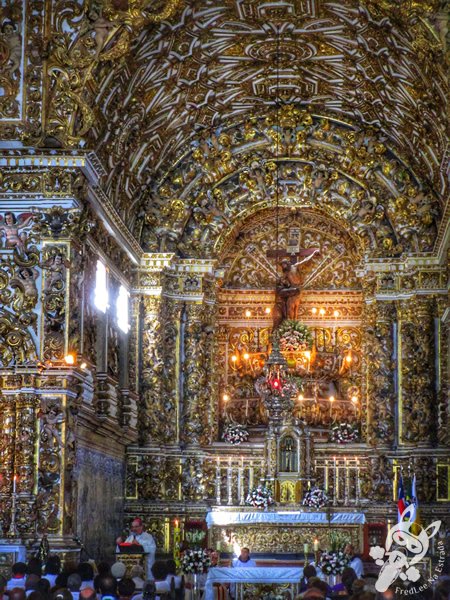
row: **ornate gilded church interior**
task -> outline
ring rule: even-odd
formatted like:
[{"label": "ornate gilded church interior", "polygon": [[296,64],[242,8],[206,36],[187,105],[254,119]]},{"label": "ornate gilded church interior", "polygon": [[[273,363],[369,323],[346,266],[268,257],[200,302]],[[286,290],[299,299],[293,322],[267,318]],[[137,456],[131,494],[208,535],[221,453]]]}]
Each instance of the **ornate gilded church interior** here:
[{"label": "ornate gilded church interior", "polygon": [[256,556],[303,555],[330,548],[330,532],[344,536],[370,565],[369,547],[384,544],[388,530],[397,520],[399,482],[419,502],[421,523],[443,521],[424,566],[431,569],[438,557],[438,540],[445,540],[449,505],[448,413],[450,356],[447,71],[447,17],[445,3],[438,0],[272,0],[5,0],[0,8],[0,380],[0,548],[2,573],[20,556],[32,556],[45,538],[52,552],[79,557],[80,547],[92,558],[114,559],[116,537],[138,516],[156,542],[157,554],[179,558],[181,549],[198,545],[219,550],[225,560],[246,545]]}]

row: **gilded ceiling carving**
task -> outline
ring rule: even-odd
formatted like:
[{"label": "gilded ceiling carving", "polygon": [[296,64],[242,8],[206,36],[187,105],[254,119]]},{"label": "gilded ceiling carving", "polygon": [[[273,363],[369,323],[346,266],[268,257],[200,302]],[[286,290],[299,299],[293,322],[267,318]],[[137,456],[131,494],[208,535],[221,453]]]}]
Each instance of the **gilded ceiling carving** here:
[{"label": "gilded ceiling carving", "polygon": [[[414,174],[386,148],[386,136],[352,129],[346,125],[312,115],[291,105],[286,105],[281,108],[279,126],[274,111],[265,118],[248,120],[231,129],[217,129],[213,135],[204,134],[193,141],[191,154],[186,156],[156,185],[146,193],[143,214],[146,220],[136,220],[135,233],[148,251],[177,251],[186,256],[220,256],[234,240],[247,217],[266,208],[274,208],[277,196],[277,172],[279,206],[294,209],[311,208],[345,226],[365,254],[377,257],[432,251],[442,209],[438,198],[419,183]],[[277,143],[282,149],[277,153]]]},{"label": "gilded ceiling carving", "polygon": [[[134,74],[130,81],[123,70],[104,76],[100,84],[100,104],[110,123],[116,123],[120,117],[129,134],[124,155],[111,127],[98,137],[112,170],[108,181],[111,191],[116,188],[126,168],[132,191],[184,153],[189,142],[201,130],[209,131],[253,113],[264,113],[275,100],[277,31],[280,30],[280,90],[284,101],[301,103],[314,111],[350,121],[362,127],[374,127],[386,135],[388,143],[438,189],[443,191],[445,184],[439,165],[445,146],[445,81],[443,49],[439,35],[438,3],[417,3],[407,8],[392,2],[371,2],[365,7],[355,2],[326,3],[316,0],[268,5],[262,2],[237,0],[223,3],[188,2],[179,13],[179,17],[152,30],[143,32],[133,46]],[[137,103],[145,114],[138,131],[132,126]],[[117,106],[119,96],[126,101]]]},{"label": "gilded ceiling carving", "polygon": [[[376,202],[352,215],[361,221],[373,220],[380,239],[370,241],[370,248],[381,246],[374,254],[397,255],[403,251],[429,251],[436,234],[437,211],[426,187],[446,199],[445,158],[446,137],[445,14],[439,1],[400,3],[388,0],[369,0],[364,7],[352,0],[342,3],[319,0],[267,3],[257,0],[231,0],[221,3],[176,0],[112,2],[54,0],[44,10],[52,10],[47,20],[37,0],[2,8],[1,59],[0,69],[6,94],[2,101],[2,138],[22,138],[29,144],[70,148],[75,146],[95,149],[107,170],[100,185],[128,227],[140,234],[136,223],[145,215],[150,222],[148,188],[155,194],[169,169],[187,160],[183,184],[175,186],[173,200],[195,188],[198,176],[211,182],[236,172],[242,159],[240,144],[258,151],[253,161],[263,161],[262,146],[270,157],[279,134],[284,156],[304,158],[316,170],[323,164],[330,180],[338,163],[343,176],[373,184],[371,172],[379,167],[376,184],[390,188],[397,206],[384,206],[383,216]],[[346,146],[327,138],[323,144],[309,135],[308,122],[283,125],[283,133],[258,124],[252,140],[252,115],[270,117],[277,93],[284,103],[298,106],[309,115],[321,115],[331,123],[334,118],[356,130]],[[178,202],[168,204],[162,193],[164,211],[170,233],[156,232],[157,238],[169,237],[183,254],[197,255],[181,238],[191,210],[198,216],[188,226],[193,233],[212,204],[202,199],[199,206],[182,208]],[[412,185],[400,192],[388,165],[375,164],[395,161],[389,150],[401,159],[394,169],[402,173],[409,164]],[[215,206],[209,227],[215,237],[220,233],[220,220],[235,217]],[[213,146],[217,131],[221,154],[191,161],[206,145]],[[234,135],[229,142],[219,135],[243,124],[241,144]],[[376,148],[361,150],[376,130]],[[280,63],[279,86],[276,94],[276,63]],[[155,240],[149,246],[170,245],[168,241]],[[18,81],[24,81],[21,97],[16,94]],[[404,195],[413,202],[412,212],[406,205]],[[421,228],[416,221],[434,220]],[[425,235],[423,245],[413,238]],[[22,41],[27,50],[22,61]]]}]

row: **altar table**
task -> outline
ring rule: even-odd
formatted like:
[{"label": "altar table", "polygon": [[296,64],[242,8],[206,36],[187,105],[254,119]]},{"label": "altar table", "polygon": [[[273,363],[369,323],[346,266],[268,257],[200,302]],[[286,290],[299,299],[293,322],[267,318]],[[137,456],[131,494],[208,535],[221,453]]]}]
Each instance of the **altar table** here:
[{"label": "altar table", "polygon": [[341,531],[359,552],[363,550],[363,526],[366,520],[364,513],[335,509],[312,511],[314,510],[297,510],[259,511],[254,509],[244,510],[229,510],[222,508],[214,508],[205,516],[209,532],[209,545],[219,550],[226,548],[249,547],[251,552],[275,555],[288,553],[293,554],[304,554],[304,544],[308,542],[311,553],[313,548],[313,540],[318,539],[320,548],[325,549],[329,546],[329,535],[331,530]]},{"label": "altar table", "polygon": [[[294,598],[298,591],[299,583],[303,573],[303,568],[287,568],[265,567],[241,568],[217,567],[209,568],[205,588],[205,600],[214,600],[214,592],[213,583],[220,583],[224,584],[228,583],[241,584],[245,583],[266,584],[292,584],[291,589],[291,598]],[[237,587],[237,598],[239,598],[239,591]]]},{"label": "altar table", "polygon": [[293,524],[297,523],[312,524],[365,524],[365,515],[361,513],[342,512],[328,513],[324,511],[308,512],[293,511],[261,512],[254,511],[250,512],[228,512],[217,510],[213,510],[207,514],[206,519],[208,528],[214,525],[222,526],[236,524],[267,523],[282,524],[280,523]]}]

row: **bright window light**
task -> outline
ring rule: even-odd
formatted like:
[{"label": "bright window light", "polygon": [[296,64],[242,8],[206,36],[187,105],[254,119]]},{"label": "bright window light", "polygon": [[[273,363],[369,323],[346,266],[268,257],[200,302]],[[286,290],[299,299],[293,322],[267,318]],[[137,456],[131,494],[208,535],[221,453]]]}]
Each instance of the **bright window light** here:
[{"label": "bright window light", "polygon": [[108,294],[107,281],[106,266],[102,261],[98,260],[97,262],[96,277],[96,281],[94,301],[96,307],[101,311],[105,313],[108,307]]},{"label": "bright window light", "polygon": [[122,284],[119,289],[119,294],[118,294],[116,307],[117,313],[117,322],[119,327],[123,332],[128,333],[130,328],[129,319],[129,293],[125,287]]}]

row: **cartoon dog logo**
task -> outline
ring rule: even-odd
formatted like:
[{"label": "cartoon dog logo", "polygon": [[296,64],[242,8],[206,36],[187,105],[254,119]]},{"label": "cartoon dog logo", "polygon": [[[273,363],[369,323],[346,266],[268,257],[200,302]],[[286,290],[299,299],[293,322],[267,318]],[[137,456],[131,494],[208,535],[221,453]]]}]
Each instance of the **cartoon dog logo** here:
[{"label": "cartoon dog logo", "polygon": [[[405,509],[400,518],[400,522],[391,528],[388,532],[384,548],[378,546],[372,547],[369,554],[375,561],[377,565],[382,566],[378,579],[375,586],[378,592],[385,592],[398,578],[415,582],[420,578],[420,573],[414,565],[420,561],[427,553],[429,548],[429,540],[437,534],[442,521],[435,521],[425,529],[421,528],[420,532],[416,535],[410,531],[412,524],[410,520],[414,513],[415,507],[411,505]],[[398,547],[390,551],[394,543]],[[408,553],[413,554],[410,558]]]}]

